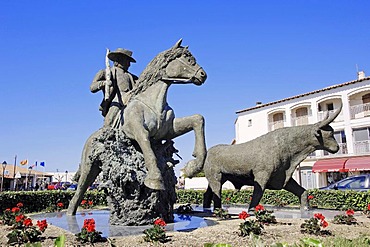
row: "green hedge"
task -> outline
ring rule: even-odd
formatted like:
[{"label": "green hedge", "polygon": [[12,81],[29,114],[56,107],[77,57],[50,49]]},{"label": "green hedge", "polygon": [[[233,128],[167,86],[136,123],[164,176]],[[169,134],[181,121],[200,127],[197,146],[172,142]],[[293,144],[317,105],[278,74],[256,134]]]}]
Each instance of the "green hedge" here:
[{"label": "green hedge", "polygon": [[[311,195],[315,198],[310,201],[310,206],[317,206],[318,208],[333,209],[346,209],[351,208],[355,210],[364,210],[370,202],[370,192],[341,191],[331,190],[316,190],[308,190],[308,195]],[[261,201],[261,204],[280,206],[299,206],[299,199],[291,193],[284,190],[266,190]],[[225,204],[229,203],[243,205],[249,204],[252,194],[252,190],[243,190],[239,191],[231,190],[222,190],[222,203]],[[201,204],[203,200],[203,196],[204,190],[177,190],[177,203],[182,204],[190,203],[193,204]]]},{"label": "green hedge", "polygon": [[[45,211],[47,208],[57,204],[58,202],[62,202],[65,206],[66,209],[75,192],[70,191],[50,190],[44,191],[32,191],[10,192],[4,192],[0,193],[0,212],[2,212],[7,208],[12,208],[19,202],[23,202],[23,209],[25,213]],[[103,192],[93,191],[87,191],[85,194],[84,199],[91,200],[94,202],[94,205],[107,205],[106,197]]]},{"label": "green hedge", "polygon": [[[75,192],[54,190],[47,191],[11,192],[4,192],[0,193],[0,214],[7,208],[12,208],[19,202],[24,203],[24,210],[26,213],[43,211],[61,201],[67,207],[72,197]],[[370,202],[370,192],[339,191],[331,190],[308,190],[308,194],[314,197],[309,203],[319,208],[334,209],[346,209],[351,208],[355,210],[363,210]],[[266,190],[260,204],[280,206],[299,206],[299,199],[291,193],[284,190],[275,191],[271,190]],[[247,205],[250,201],[252,194],[252,190],[243,190],[239,191],[231,190],[222,190],[222,204],[228,204]],[[177,190],[177,203],[182,204],[202,204],[204,191],[202,190]],[[93,190],[95,191],[89,191],[85,194],[84,199],[93,201],[95,205],[107,205],[105,193]]]}]

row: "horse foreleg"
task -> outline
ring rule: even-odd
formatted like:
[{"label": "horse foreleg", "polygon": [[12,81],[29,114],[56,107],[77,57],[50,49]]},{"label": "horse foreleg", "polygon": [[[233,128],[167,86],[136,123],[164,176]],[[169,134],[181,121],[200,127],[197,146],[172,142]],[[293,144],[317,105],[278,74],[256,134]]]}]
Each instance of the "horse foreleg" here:
[{"label": "horse foreleg", "polygon": [[173,138],[177,137],[194,130],[195,138],[195,144],[194,149],[192,154],[196,159],[188,162],[187,166],[191,172],[185,172],[189,176],[192,172],[194,175],[202,169],[203,167],[206,156],[206,149],[204,127],[204,116],[197,114],[191,116],[180,118],[175,118],[173,122],[173,129],[169,133],[169,138]]},{"label": "horse foreleg", "polygon": [[68,215],[75,215],[78,207],[80,204],[86,191],[90,185],[94,182],[96,178],[99,174],[101,170],[99,166],[96,162],[92,162],[87,164],[85,163],[81,163],[79,171],[80,171],[80,176],[78,181],[78,185],[75,193],[69,204],[67,212]]},{"label": "horse foreleg", "polygon": [[147,130],[143,128],[139,128],[141,129],[136,129],[135,134],[134,132],[135,139],[139,145],[142,151],[144,158],[145,164],[148,170],[148,173],[144,181],[144,184],[149,188],[156,190],[165,190],[165,188],[161,172],[159,168],[158,169],[157,159],[152,149],[149,137],[149,134]]}]

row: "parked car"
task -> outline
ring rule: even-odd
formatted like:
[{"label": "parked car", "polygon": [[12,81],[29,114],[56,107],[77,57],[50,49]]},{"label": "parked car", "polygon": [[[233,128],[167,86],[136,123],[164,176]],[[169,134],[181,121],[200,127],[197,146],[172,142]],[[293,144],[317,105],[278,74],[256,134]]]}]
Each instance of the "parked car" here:
[{"label": "parked car", "polygon": [[87,190],[97,190],[99,186],[99,184],[93,184],[87,188],[89,189]]},{"label": "parked car", "polygon": [[77,188],[77,184],[72,184],[66,189],[69,190],[76,190]]},{"label": "parked car", "polygon": [[362,175],[358,175],[346,178],[332,184],[328,186],[320,188],[322,190],[344,190],[365,191],[369,191],[370,189],[370,174],[364,174]]}]

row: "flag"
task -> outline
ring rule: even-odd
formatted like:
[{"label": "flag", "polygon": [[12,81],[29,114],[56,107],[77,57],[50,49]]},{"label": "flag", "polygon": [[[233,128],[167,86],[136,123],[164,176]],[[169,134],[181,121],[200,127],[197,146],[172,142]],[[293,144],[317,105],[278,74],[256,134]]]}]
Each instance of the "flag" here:
[{"label": "flag", "polygon": [[37,167],[37,160],[34,165],[35,166]]},{"label": "flag", "polygon": [[40,166],[45,167],[45,162],[40,162]]},{"label": "flag", "polygon": [[25,160],[20,161],[20,164],[23,165],[27,165],[28,164],[28,160],[27,159]]}]

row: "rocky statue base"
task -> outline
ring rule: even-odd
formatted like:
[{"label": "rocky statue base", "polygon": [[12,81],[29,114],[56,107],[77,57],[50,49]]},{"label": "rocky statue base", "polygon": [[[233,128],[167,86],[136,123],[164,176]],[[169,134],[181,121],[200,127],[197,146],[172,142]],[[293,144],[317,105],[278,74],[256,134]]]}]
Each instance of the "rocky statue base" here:
[{"label": "rocky statue base", "polygon": [[143,155],[137,143],[125,137],[124,133],[116,129],[102,128],[92,141],[90,160],[100,162],[99,166],[102,171],[103,184],[101,186],[107,195],[107,199],[110,210],[110,224],[117,225],[134,226],[152,224],[157,217],[161,217],[167,222],[173,222],[173,206],[176,201],[175,185],[177,181],[174,172],[173,167],[178,161],[172,159],[173,150],[172,141],[161,143],[152,143],[152,147],[156,155],[162,174],[165,185],[165,190],[161,191],[152,190],[144,185],[144,180],[147,174],[147,170],[145,166]]}]

